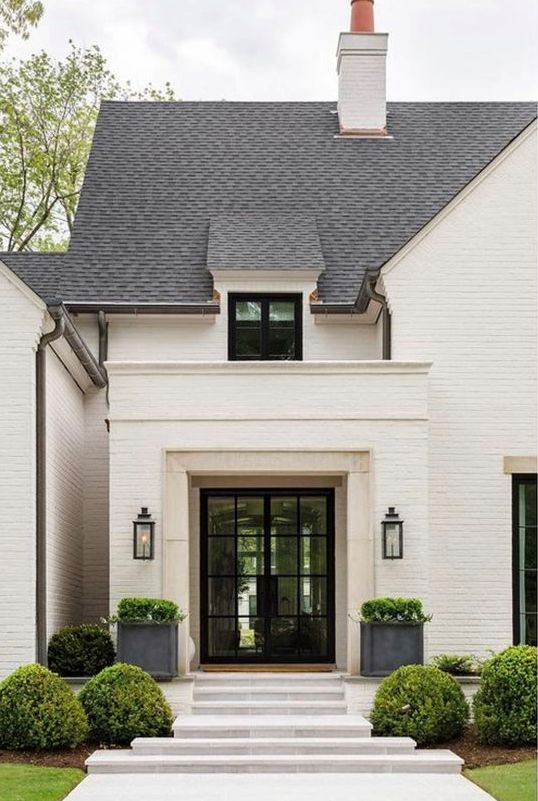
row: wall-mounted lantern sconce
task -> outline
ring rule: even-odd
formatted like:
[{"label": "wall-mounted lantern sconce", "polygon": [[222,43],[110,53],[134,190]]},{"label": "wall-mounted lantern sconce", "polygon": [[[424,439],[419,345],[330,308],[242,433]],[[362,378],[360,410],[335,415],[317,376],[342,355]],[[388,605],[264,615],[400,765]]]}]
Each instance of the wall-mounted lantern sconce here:
[{"label": "wall-mounted lantern sconce", "polygon": [[142,507],[137,519],[133,523],[133,558],[141,560],[152,560],[154,557],[154,533],[155,523],[152,519],[147,507]]},{"label": "wall-mounted lantern sconce", "polygon": [[403,559],[403,522],[400,518],[394,507],[389,507],[388,511],[382,523],[383,553],[383,559]]}]

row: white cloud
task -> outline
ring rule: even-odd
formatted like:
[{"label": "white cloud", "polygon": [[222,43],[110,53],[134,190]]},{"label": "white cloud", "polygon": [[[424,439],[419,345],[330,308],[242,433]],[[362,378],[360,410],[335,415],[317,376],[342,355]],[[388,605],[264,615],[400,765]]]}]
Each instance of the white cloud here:
[{"label": "white cloud", "polygon": [[[339,31],[348,28],[349,0],[151,0],[45,0],[46,15],[28,43],[13,39],[7,52],[22,56],[42,48],[59,56],[65,54],[69,37],[81,45],[99,44],[116,75],[135,84],[172,82],[178,95],[186,99],[335,99],[335,51]],[[377,28],[390,32],[389,97],[393,99],[429,99],[482,100],[529,99],[537,95],[535,86],[538,15],[535,0],[517,0],[507,5],[506,0],[457,0],[441,3],[430,0],[376,0]]]}]

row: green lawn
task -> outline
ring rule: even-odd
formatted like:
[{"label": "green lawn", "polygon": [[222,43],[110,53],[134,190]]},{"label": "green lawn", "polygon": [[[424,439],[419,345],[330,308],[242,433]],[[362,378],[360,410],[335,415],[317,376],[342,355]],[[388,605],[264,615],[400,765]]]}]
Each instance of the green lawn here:
[{"label": "green lawn", "polygon": [[80,770],[71,768],[58,768],[40,767],[28,765],[1,763],[0,768],[0,801],[61,801],[84,777],[84,772]]},{"label": "green lawn", "polygon": [[536,801],[537,793],[537,778],[536,774],[537,766],[536,759],[518,763],[480,768],[464,771],[467,777],[493,796],[498,801]]}]

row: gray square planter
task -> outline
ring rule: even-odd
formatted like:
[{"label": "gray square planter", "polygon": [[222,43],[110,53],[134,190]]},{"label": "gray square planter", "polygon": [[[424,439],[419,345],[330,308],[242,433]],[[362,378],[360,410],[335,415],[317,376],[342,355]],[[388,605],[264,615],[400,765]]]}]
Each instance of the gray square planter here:
[{"label": "gray square planter", "polygon": [[117,660],[120,662],[139,666],[155,678],[160,679],[170,679],[178,675],[178,623],[165,624],[147,623],[119,623],[118,625]]},{"label": "gray square planter", "polygon": [[423,623],[361,623],[360,671],[363,676],[381,677],[386,676],[401,666],[411,664],[424,664]]}]

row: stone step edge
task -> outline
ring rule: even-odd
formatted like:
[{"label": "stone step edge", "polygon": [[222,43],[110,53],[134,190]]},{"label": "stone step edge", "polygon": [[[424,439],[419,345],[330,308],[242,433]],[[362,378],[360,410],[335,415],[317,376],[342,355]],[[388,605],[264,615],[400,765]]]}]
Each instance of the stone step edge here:
[{"label": "stone step edge", "polygon": [[271,748],[275,746],[292,748],[325,748],[352,747],[360,749],[371,750],[382,747],[389,750],[402,748],[416,750],[416,743],[412,738],[402,737],[294,737],[285,738],[279,737],[247,737],[211,738],[135,738],[131,743],[131,747],[135,753],[142,749],[154,752],[165,751],[173,751],[182,747],[210,749],[214,747],[222,750],[228,748]]},{"label": "stone step edge", "polygon": [[91,755],[85,763],[89,773],[94,768],[113,768],[126,767],[126,773],[136,767],[152,768],[159,769],[192,765],[203,767],[245,767],[255,773],[255,766],[262,768],[266,766],[292,766],[295,772],[300,772],[301,767],[325,765],[329,768],[339,766],[349,766],[353,764],[374,769],[379,768],[392,768],[392,772],[398,772],[398,768],[414,768],[418,773],[420,768],[450,768],[460,770],[464,761],[452,752],[443,750],[417,751],[411,754],[325,755],[267,755],[258,757],[250,755],[137,755],[130,751],[98,751]]}]

